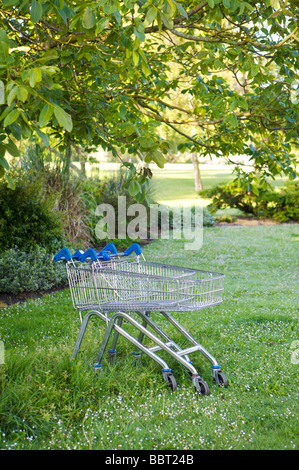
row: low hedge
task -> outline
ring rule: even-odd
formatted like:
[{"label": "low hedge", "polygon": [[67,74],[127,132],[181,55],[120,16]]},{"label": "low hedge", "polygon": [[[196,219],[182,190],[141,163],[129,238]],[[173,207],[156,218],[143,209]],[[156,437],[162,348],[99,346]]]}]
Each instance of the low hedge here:
[{"label": "low hedge", "polygon": [[280,222],[299,221],[299,182],[296,181],[288,183],[279,190],[275,191],[266,190],[259,188],[258,195],[251,191],[247,191],[240,187],[237,182],[231,182],[224,184],[218,185],[214,187],[200,192],[199,194],[207,198],[211,198],[212,202],[208,207],[214,212],[219,209],[230,208],[236,208],[241,210],[246,214],[251,214],[259,218],[270,218]]},{"label": "low hedge", "polygon": [[19,248],[7,250],[0,254],[0,293],[15,294],[23,292],[31,292],[50,289],[54,286],[67,286],[67,277],[65,267],[63,263],[55,263],[53,260],[53,255],[43,248],[37,246],[28,252],[22,251]]}]

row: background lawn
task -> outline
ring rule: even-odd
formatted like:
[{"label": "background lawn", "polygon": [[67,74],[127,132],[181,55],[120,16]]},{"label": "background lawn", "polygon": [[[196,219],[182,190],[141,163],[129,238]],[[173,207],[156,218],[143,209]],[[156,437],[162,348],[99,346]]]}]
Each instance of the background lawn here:
[{"label": "background lawn", "polygon": [[[222,272],[226,274],[223,304],[196,312],[174,314],[179,321],[217,358],[229,380],[229,386],[226,390],[213,385],[210,363],[197,353],[192,355],[193,363],[210,387],[210,396],[198,396],[194,394],[193,386],[182,367],[169,360],[179,386],[174,394],[167,388],[158,365],[146,357],[142,357],[140,366],[134,367],[132,356],[133,347],[122,338],[119,343],[117,364],[112,366],[104,359],[101,374],[95,375],[91,365],[97,353],[104,326],[95,320],[91,323],[76,362],[70,359],[79,326],[78,314],[73,310],[68,289],[34,301],[30,301],[0,310],[0,337],[5,347],[5,363],[0,366],[0,449],[274,449],[297,449],[299,445],[298,410],[298,342],[299,338],[298,317],[298,224],[248,227],[213,227],[204,229],[204,244],[199,252],[184,251],[184,241],[156,241],[145,247],[144,252],[149,260]],[[162,321],[162,329],[168,326]]]},{"label": "background lawn", "polygon": [[[151,190],[151,195],[154,201],[167,206],[178,206],[207,205],[212,200],[202,198],[195,192],[193,167],[192,163],[167,163],[163,169],[159,169],[156,165],[152,165],[153,174]],[[233,173],[232,166],[223,164],[206,164],[199,165],[203,187],[205,189],[213,187],[213,186],[231,181],[235,178],[235,174]],[[88,176],[103,178],[118,174],[120,168],[120,164],[103,162],[96,164],[86,165]],[[286,183],[287,178],[283,177],[277,177],[276,181],[269,180],[273,187],[279,187]],[[219,214],[226,213],[235,214],[237,215],[241,212],[237,209],[224,209],[219,211]]]},{"label": "background lawn", "polygon": [[[195,191],[194,183],[193,164],[181,164],[167,164],[164,169],[154,169],[152,182],[153,184],[153,198],[159,203],[172,206],[180,206],[187,205],[202,204],[202,198],[197,195]],[[217,184],[225,183],[234,179],[231,169],[228,165],[218,165],[200,164],[201,177],[204,189],[209,188]]]}]

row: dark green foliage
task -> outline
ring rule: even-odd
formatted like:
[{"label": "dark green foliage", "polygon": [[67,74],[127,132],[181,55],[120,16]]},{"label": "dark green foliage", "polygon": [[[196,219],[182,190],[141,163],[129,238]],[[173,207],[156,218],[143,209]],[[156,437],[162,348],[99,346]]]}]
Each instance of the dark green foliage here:
[{"label": "dark green foliage", "polygon": [[43,182],[43,177],[30,178],[29,176],[20,172],[14,173],[15,189],[13,190],[8,187],[5,181],[2,180],[0,184],[0,249],[5,250],[16,246],[25,251],[31,247],[37,245],[46,248],[51,251],[59,249],[65,243],[65,238],[63,232],[63,219],[61,214],[57,209],[57,200],[55,195],[48,192]]},{"label": "dark green foliage", "polygon": [[246,191],[235,182],[230,182],[200,192],[201,196],[212,198],[212,202],[209,207],[214,211],[228,207],[240,209],[247,214],[251,214],[260,218],[271,218],[280,222],[295,221],[299,221],[299,182],[294,182],[288,183],[278,191],[272,191],[260,189],[255,193],[252,191]]},{"label": "dark green foliage", "polygon": [[52,256],[44,249],[38,246],[27,252],[17,249],[11,249],[2,253],[0,259],[0,292],[16,294],[15,293],[36,291],[49,289],[55,286],[63,286],[67,284],[66,270],[64,264],[60,263],[55,263]]},{"label": "dark green foliage", "polygon": [[[100,218],[94,215],[97,206],[103,204],[109,204],[114,208],[115,214],[115,234],[117,238],[119,223],[119,210],[118,197],[121,196],[125,197],[126,206],[125,210],[127,215],[129,205],[136,204],[135,198],[129,193],[126,184],[128,180],[128,172],[123,172],[121,171],[114,176],[101,180],[93,180],[95,181],[86,180],[85,184],[85,188],[88,195],[91,206],[93,206],[94,210],[90,220],[94,230],[99,219]],[[149,187],[147,192],[147,196],[140,204],[144,205],[148,209],[151,202],[151,191]],[[125,240],[115,240],[119,246],[126,246],[133,241],[129,238]],[[125,217],[127,226],[129,222],[134,219],[135,215]],[[94,233],[94,242],[100,242],[96,238]]]}]

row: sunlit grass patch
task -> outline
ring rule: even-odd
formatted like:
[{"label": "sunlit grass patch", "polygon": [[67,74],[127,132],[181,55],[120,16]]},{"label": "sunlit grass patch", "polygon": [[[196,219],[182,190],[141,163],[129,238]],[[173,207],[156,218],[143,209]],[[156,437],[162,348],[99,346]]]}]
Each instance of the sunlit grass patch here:
[{"label": "sunlit grass patch", "polygon": [[[172,314],[218,359],[230,385],[225,389],[213,385],[210,363],[203,356],[193,353],[193,363],[210,387],[210,396],[196,396],[192,383],[183,367],[168,359],[178,383],[178,390],[173,393],[167,388],[159,366],[145,355],[136,366],[132,353],[135,348],[121,337],[119,344],[116,365],[110,365],[106,354],[103,360],[102,369],[97,375],[92,368],[104,331],[104,323],[95,319],[91,321],[76,361],[71,358],[80,323],[78,313],[73,309],[69,289],[0,310],[0,338],[5,347],[5,364],[0,364],[0,448],[5,449],[267,449],[298,449],[298,364],[291,362],[293,345],[299,339],[298,316],[298,264],[295,256],[298,224],[267,227],[215,227],[204,230],[204,244],[199,252],[184,251],[184,242],[179,240],[157,241],[145,247],[144,252],[148,260],[225,273],[224,300],[221,305],[196,312],[182,312]],[[164,318],[160,321],[162,328],[169,331]],[[175,341],[180,342],[179,334],[175,333]]]}]

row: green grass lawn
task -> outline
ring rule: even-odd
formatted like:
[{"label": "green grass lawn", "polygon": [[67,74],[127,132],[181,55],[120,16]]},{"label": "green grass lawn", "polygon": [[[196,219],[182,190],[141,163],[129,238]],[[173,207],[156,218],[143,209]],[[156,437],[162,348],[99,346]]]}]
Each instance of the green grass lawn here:
[{"label": "green grass lawn", "polygon": [[[170,206],[183,206],[187,205],[191,206],[196,204],[205,205],[212,201],[202,199],[195,191],[193,169],[193,164],[169,164],[163,169],[153,168],[152,186],[153,196],[154,200],[162,204]],[[230,166],[222,164],[218,165],[204,164],[199,165],[203,187],[205,189],[233,180],[235,176]],[[286,183],[286,177],[278,178],[274,181],[270,181],[273,187],[278,187]],[[237,213],[233,208],[230,212]]]},{"label": "green grass lawn", "polygon": [[[201,199],[195,192],[193,169],[192,164],[172,164],[161,170],[156,168],[153,171],[153,177],[152,181],[153,185],[153,198],[158,202],[162,204],[174,206],[194,205],[195,204],[200,203]],[[228,182],[234,178],[230,168],[228,165],[212,165],[202,164],[200,167],[202,182],[205,189],[213,186],[217,184]]]},{"label": "green grass lawn", "polygon": [[[229,381],[229,388],[219,388],[213,385],[210,363],[199,354],[192,354],[193,363],[210,387],[210,396],[196,396],[191,382],[182,367],[170,361],[178,386],[177,392],[171,392],[162,378],[160,367],[147,357],[142,357],[141,364],[135,368],[132,357],[133,346],[121,338],[116,365],[110,365],[105,358],[100,374],[95,375],[91,366],[97,354],[104,325],[95,320],[91,323],[76,362],[70,359],[79,326],[78,314],[73,310],[68,289],[57,293],[0,310],[0,339],[5,345],[5,361],[0,366],[0,449],[147,449],[151,450],[208,449],[299,449],[298,406],[298,342],[299,338],[298,315],[298,256],[299,226],[295,224],[284,225],[247,227],[213,227],[204,229],[204,244],[199,252],[184,251],[184,242],[179,240],[155,241],[143,249],[148,260],[221,272],[226,275],[223,304],[196,312],[173,314],[218,360]],[[162,321],[162,329],[168,326]],[[179,336],[173,338],[179,343]]]}]

